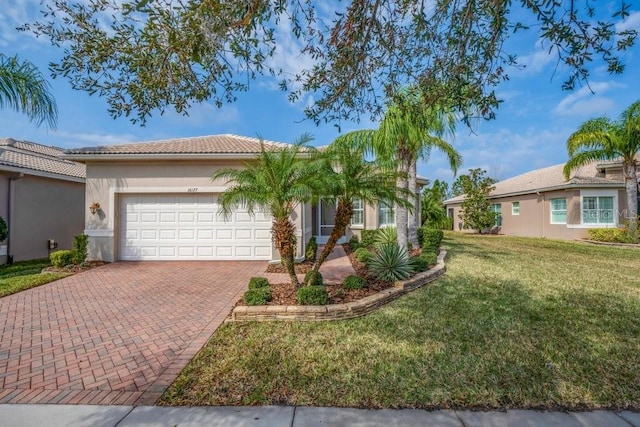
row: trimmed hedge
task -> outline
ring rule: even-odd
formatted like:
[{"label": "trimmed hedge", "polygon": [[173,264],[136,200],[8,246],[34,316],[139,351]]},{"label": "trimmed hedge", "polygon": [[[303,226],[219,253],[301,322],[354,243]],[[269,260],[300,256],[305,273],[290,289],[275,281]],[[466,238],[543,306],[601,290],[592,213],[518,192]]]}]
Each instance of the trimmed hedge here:
[{"label": "trimmed hedge", "polygon": [[355,290],[364,288],[368,285],[365,279],[359,276],[353,275],[349,275],[344,279],[343,283],[343,287],[346,289],[351,290]]},{"label": "trimmed hedge", "polygon": [[304,305],[326,305],[328,301],[328,295],[327,290],[325,286],[303,286],[297,290],[297,299],[299,304]]},{"label": "trimmed hedge", "polygon": [[305,275],[305,279],[304,280],[305,284],[307,284],[311,286],[323,286],[323,278],[320,272],[317,272],[313,270],[309,270]]},{"label": "trimmed hedge", "polygon": [[428,262],[428,265],[435,265],[437,262],[437,254],[434,252],[426,251],[421,253],[418,257],[422,258]]},{"label": "trimmed hedge", "polygon": [[349,240],[348,243],[351,250],[351,251],[355,251],[361,247],[359,240],[357,235],[353,235]]},{"label": "trimmed hedge", "polygon": [[418,237],[418,241],[421,247],[425,247],[438,248],[444,236],[444,234],[442,230],[433,229],[425,227],[420,227],[417,231]]},{"label": "trimmed hedge", "polygon": [[411,258],[411,262],[413,263],[414,269],[417,272],[423,272],[428,270],[429,268],[429,260],[421,255],[419,255]]},{"label": "trimmed hedge", "polygon": [[588,229],[588,234],[590,239],[596,241],[615,243],[635,243],[635,241],[627,236],[625,228],[598,228],[594,229]]},{"label": "trimmed hedge", "polygon": [[316,237],[312,236],[309,241],[306,247],[305,254],[305,259],[308,261],[315,261],[316,259],[318,246],[317,244]]},{"label": "trimmed hedge", "polygon": [[252,277],[249,282],[248,288],[251,290],[261,288],[268,287],[269,285],[268,279],[264,277]]},{"label": "trimmed hedge", "polygon": [[56,251],[51,253],[49,257],[52,265],[55,267],[61,268],[67,265],[70,265],[74,263],[75,253],[71,250],[62,250]]},{"label": "trimmed hedge", "polygon": [[86,261],[87,255],[87,245],[89,236],[85,234],[82,234],[74,236],[73,249],[73,263],[78,265]]},{"label": "trimmed hedge", "polygon": [[361,247],[354,252],[354,255],[359,262],[365,263],[369,261],[373,256],[373,253],[364,247]]},{"label": "trimmed hedge", "polygon": [[375,230],[362,230],[361,235],[361,246],[366,248],[368,247],[372,247],[375,243],[377,238],[378,230],[373,229]]},{"label": "trimmed hedge", "polygon": [[243,301],[249,306],[264,305],[272,300],[271,290],[270,286],[254,288],[246,291],[243,297]]}]

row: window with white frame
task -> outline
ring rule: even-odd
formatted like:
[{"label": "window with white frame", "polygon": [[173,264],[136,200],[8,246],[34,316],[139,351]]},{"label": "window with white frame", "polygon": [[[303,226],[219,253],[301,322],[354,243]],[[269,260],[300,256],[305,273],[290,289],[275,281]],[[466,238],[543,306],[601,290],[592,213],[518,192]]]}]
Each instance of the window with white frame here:
[{"label": "window with white frame", "polygon": [[502,213],[501,204],[492,204],[491,207],[491,211],[496,213],[495,226],[497,227],[501,227],[502,225]]},{"label": "window with white frame", "polygon": [[614,197],[610,196],[583,196],[582,201],[582,218],[583,224],[594,224],[598,225],[602,224],[606,225],[615,224]]},{"label": "window with white frame", "polygon": [[520,215],[520,202],[518,201],[514,201],[516,202],[512,202],[512,214],[513,216],[517,216]]},{"label": "window with white frame", "polygon": [[379,201],[378,206],[378,223],[379,227],[395,225],[395,210],[393,204],[388,204],[383,201]]},{"label": "window with white frame", "polygon": [[364,226],[364,205],[362,199],[353,199],[353,212],[351,220],[351,226]]},{"label": "window with white frame", "polygon": [[566,198],[554,198],[550,199],[551,209],[551,224],[567,224],[567,211]]}]

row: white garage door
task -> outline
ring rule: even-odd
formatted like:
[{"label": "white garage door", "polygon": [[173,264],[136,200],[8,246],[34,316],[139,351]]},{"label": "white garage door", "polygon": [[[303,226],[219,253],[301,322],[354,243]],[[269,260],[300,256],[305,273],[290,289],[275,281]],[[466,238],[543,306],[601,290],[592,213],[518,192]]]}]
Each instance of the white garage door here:
[{"label": "white garage door", "polygon": [[271,218],[258,212],[253,216],[242,210],[235,211],[226,219],[219,213],[218,194],[139,194],[141,195],[123,195],[120,202],[119,231],[120,241],[118,256],[122,260],[271,260]]}]

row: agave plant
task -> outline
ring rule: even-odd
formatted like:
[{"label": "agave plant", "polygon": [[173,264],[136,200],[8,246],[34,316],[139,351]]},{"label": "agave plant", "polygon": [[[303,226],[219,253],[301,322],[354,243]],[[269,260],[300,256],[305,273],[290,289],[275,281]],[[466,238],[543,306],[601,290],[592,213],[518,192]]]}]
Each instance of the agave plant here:
[{"label": "agave plant", "polygon": [[388,244],[398,244],[398,236],[396,227],[386,226],[378,229],[376,236],[375,245],[378,246]]},{"label": "agave plant", "polygon": [[367,266],[370,273],[377,278],[386,282],[392,282],[409,278],[414,271],[414,267],[407,251],[396,243],[386,243],[379,246],[375,255],[368,261]]}]

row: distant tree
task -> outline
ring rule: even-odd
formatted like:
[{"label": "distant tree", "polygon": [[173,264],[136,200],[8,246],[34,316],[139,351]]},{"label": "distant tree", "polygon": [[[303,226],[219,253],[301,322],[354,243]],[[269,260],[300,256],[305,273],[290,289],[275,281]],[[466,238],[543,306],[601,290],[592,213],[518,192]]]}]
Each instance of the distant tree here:
[{"label": "distant tree", "polygon": [[496,213],[490,210],[491,204],[488,198],[489,195],[494,188],[494,180],[486,176],[486,171],[479,168],[470,169],[468,174],[460,176],[457,181],[465,198],[461,205],[460,217],[464,224],[465,228],[476,230],[480,233],[485,229],[494,225],[496,220]]},{"label": "distant tree", "polygon": [[628,222],[627,233],[631,240],[638,240],[638,214],[637,210],[638,196],[638,162],[637,157],[640,152],[640,101],[636,101],[627,108],[615,122],[605,117],[588,120],[582,124],[576,132],[571,135],[567,141],[567,149],[570,157],[564,168],[565,178],[569,179],[572,171],[589,163],[600,160],[612,160],[619,159],[622,164],[625,182],[627,213],[626,218]]},{"label": "distant tree", "polygon": [[57,107],[53,96],[50,91],[50,85],[35,65],[28,61],[22,61],[16,56],[10,58],[0,53],[0,108],[9,107],[20,113],[24,113],[28,118],[38,126],[46,122],[51,129],[55,129],[57,120]]},{"label": "distant tree", "polygon": [[[499,103],[493,88],[509,78],[506,71],[518,68],[514,48],[521,33],[533,32],[547,52],[561,64],[554,72],[566,74],[563,86],[567,90],[587,80],[590,69],[605,65],[610,73],[622,73],[621,53],[636,42],[637,30],[615,26],[633,11],[628,1],[558,0],[401,0],[378,1],[356,0],[336,2],[282,0],[266,1],[93,0],[89,1],[43,0],[42,20],[22,28],[47,37],[54,46],[65,48],[62,61],[51,64],[52,73],[68,78],[73,88],[106,97],[112,116],[127,115],[144,122],[147,117],[170,106],[185,114],[190,104],[211,100],[217,105],[234,101],[240,91],[245,91],[257,75],[270,75],[279,79],[281,88],[293,101],[313,93],[315,101],[306,108],[306,115],[316,121],[336,122],[369,114],[376,120],[384,113],[384,100],[408,83],[416,83],[425,89],[444,82],[440,91],[430,94],[427,104],[446,101],[469,114],[492,118]],[[279,57],[284,52],[295,57],[300,70],[284,69]]]}]

